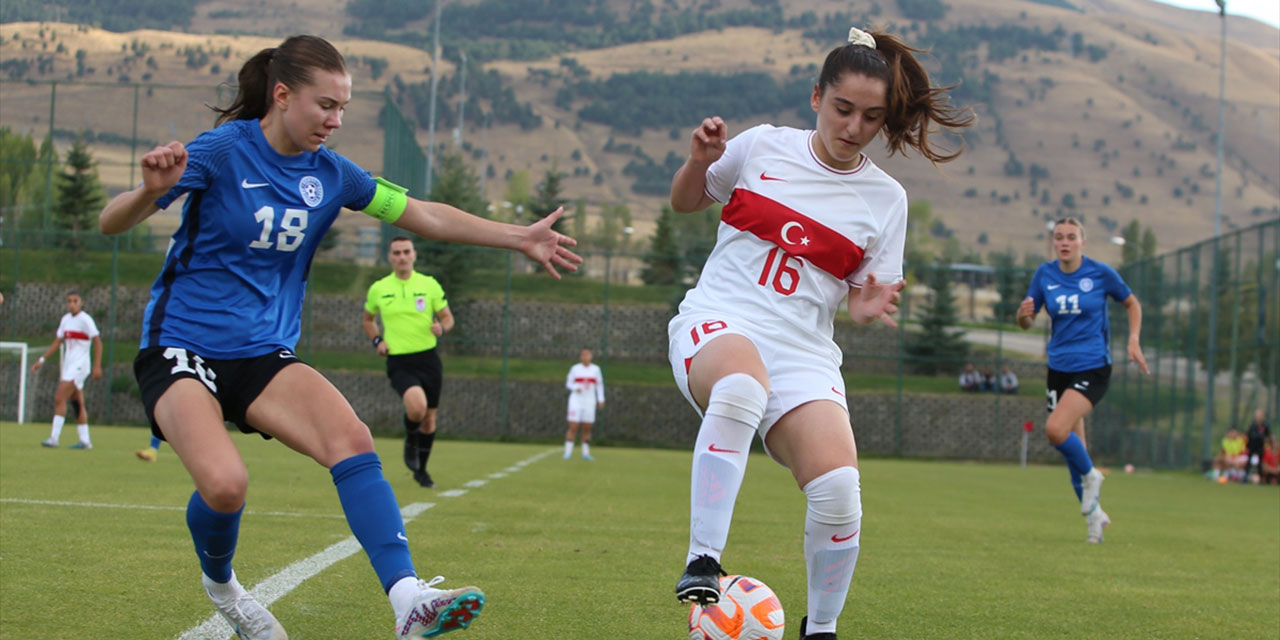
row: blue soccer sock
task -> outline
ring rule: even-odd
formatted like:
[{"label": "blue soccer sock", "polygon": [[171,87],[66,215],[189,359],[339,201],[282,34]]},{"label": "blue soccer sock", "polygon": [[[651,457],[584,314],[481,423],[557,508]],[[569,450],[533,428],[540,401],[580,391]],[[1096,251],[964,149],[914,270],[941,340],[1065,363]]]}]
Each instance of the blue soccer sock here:
[{"label": "blue soccer sock", "polygon": [[1078,500],[1082,500],[1082,480],[1083,476],[1077,472],[1075,468],[1072,465],[1068,464],[1069,473],[1070,473],[1072,487]]},{"label": "blue soccer sock", "polygon": [[227,583],[232,575],[231,563],[235,551],[243,505],[233,513],[219,513],[208,506],[197,491],[193,493],[187,507],[187,522],[195,545],[195,549],[205,575],[217,583]]},{"label": "blue soccer sock", "polygon": [[152,434],[150,441],[150,448],[154,450],[158,450],[162,442],[159,438]]},{"label": "blue soccer sock", "polygon": [[333,466],[330,470],[350,528],[366,552],[385,592],[401,578],[417,576],[409,550],[402,517],[391,487],[383,475],[380,461],[375,452],[370,452],[350,457]]},{"label": "blue soccer sock", "polygon": [[1073,431],[1063,443],[1054,446],[1064,457],[1074,473],[1083,476],[1088,474],[1093,468],[1093,464],[1088,453],[1079,437]]}]

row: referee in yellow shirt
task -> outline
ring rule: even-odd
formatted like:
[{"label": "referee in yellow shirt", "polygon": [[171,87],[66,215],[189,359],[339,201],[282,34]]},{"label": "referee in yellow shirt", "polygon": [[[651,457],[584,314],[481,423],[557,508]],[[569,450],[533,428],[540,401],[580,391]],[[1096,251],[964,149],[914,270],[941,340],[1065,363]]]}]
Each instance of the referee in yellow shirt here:
[{"label": "referee in yellow shirt", "polygon": [[[387,375],[393,388],[403,398],[405,433],[404,460],[420,486],[430,488],[435,486],[427,467],[436,432],[436,416],[442,385],[442,364],[436,349],[438,338],[454,327],[454,320],[442,288],[435,278],[415,272],[416,251],[412,239],[406,236],[397,236],[390,242],[388,256],[393,273],[373,283],[368,290],[362,322],[364,330],[379,354],[387,357]],[[379,315],[384,329],[380,334],[375,319]]]}]

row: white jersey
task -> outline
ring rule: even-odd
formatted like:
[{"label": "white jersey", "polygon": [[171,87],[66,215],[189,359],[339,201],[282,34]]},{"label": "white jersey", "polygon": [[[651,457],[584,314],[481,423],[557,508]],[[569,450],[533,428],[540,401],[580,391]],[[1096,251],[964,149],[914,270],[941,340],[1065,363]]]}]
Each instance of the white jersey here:
[{"label": "white jersey", "polygon": [[706,194],[724,205],[715,244],[696,287],[688,292],[680,306],[680,314],[713,317],[718,312],[752,320],[776,339],[841,362],[841,352],[832,339],[834,316],[851,287],[861,287],[873,272],[878,282],[887,285],[901,280],[907,221],[907,196],[900,184],[865,157],[851,170],[837,170],[823,163],[811,149],[812,131],[761,125],[743,132],[728,142],[723,156],[709,168],[706,177]]},{"label": "white jersey", "polygon": [[92,340],[100,335],[93,318],[86,312],[82,311],[74,316],[69,313],[63,314],[55,337],[62,339],[61,369],[65,372],[91,366],[90,349]]},{"label": "white jersey", "polygon": [[600,403],[604,403],[604,386],[602,370],[596,364],[584,365],[580,362],[574,364],[567,374],[565,386],[571,393],[571,400],[576,400]]}]

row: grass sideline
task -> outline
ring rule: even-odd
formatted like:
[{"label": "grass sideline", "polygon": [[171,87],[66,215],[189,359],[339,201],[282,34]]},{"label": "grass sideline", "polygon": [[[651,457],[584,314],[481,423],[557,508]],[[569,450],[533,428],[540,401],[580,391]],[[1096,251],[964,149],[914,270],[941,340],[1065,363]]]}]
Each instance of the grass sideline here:
[{"label": "grass sideline", "polygon": [[[1275,637],[1280,630],[1280,501],[1276,488],[1211,484],[1190,473],[1111,474],[1102,495],[1114,522],[1103,545],[1087,545],[1062,468],[872,459],[863,462],[864,545],[840,633],[856,638],[1114,638]],[[544,445],[441,441],[432,460],[437,490],[418,489],[398,462],[399,441],[379,438],[376,444],[401,504],[426,501],[435,505],[407,526],[418,569],[427,577],[443,573],[450,584],[475,583],[485,590],[490,603],[464,639],[547,640],[611,638],[666,640],[686,637],[685,612],[671,594],[687,542],[688,452],[597,447],[595,464],[551,455],[507,475],[513,463],[555,449]],[[147,442],[141,428],[93,427],[93,451],[41,450],[48,426],[0,424],[0,639],[116,635],[143,640],[176,638],[214,613],[201,589],[183,513],[192,485],[167,445],[156,463],[140,463],[131,452]],[[236,434],[236,442],[251,471],[251,491],[236,558],[237,574],[249,586],[349,536],[327,471],[274,441]],[[794,639],[805,596],[803,570],[799,568],[804,501],[784,468],[753,455],[724,562],[729,570],[762,578],[780,594]],[[365,556],[358,552],[306,581],[271,607],[294,638],[385,638],[392,616]],[[92,615],[61,615],[53,632],[49,612],[61,606],[92,606]],[[474,480],[487,481],[458,498],[441,495]],[[88,503],[104,506],[58,505],[17,500]]]}]

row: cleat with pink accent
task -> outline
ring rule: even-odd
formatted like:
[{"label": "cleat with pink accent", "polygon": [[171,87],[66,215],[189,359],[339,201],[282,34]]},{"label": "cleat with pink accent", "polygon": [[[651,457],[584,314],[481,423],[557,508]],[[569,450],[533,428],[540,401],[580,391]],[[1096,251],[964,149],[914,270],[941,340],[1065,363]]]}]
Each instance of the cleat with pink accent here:
[{"label": "cleat with pink accent", "polygon": [[437,576],[430,581],[418,581],[420,592],[414,600],[414,605],[396,620],[396,639],[429,638],[468,627],[479,614],[485,603],[485,596],[478,588],[471,586],[449,590],[437,589],[433,587],[445,579],[441,576]]}]

